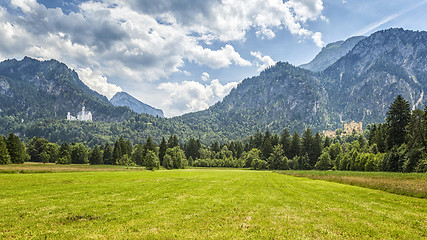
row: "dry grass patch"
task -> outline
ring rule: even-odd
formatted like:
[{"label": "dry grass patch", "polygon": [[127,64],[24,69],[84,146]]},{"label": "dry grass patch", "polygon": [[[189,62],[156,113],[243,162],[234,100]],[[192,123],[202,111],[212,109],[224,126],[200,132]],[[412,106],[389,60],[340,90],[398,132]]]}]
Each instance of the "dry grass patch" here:
[{"label": "dry grass patch", "polygon": [[281,173],[298,177],[306,177],[312,179],[323,180],[358,186],[386,191],[397,194],[422,198],[427,198],[427,174],[423,173],[402,173],[368,172],[358,172],[336,171],[281,171],[278,173]]},{"label": "dry grass patch", "polygon": [[132,171],[145,170],[145,167],[131,166],[95,165],[81,164],[77,164],[65,165],[50,163],[42,164],[44,163],[37,163],[27,162],[23,164],[0,165],[0,173],[48,173],[71,172],[84,172],[115,171]]}]

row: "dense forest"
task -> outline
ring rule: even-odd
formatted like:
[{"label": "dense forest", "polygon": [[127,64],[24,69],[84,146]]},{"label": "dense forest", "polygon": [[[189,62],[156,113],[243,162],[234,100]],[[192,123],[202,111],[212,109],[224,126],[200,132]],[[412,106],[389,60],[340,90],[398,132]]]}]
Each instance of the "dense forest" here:
[{"label": "dense forest", "polygon": [[168,169],[175,168],[184,168],[188,166],[201,167],[226,167],[264,169],[303,169],[365,171],[417,172],[427,172],[426,142],[427,138],[427,107],[424,111],[419,109],[411,111],[409,103],[399,95],[390,106],[385,123],[368,125],[364,133],[360,135],[355,133],[338,136],[332,139],[312,132],[308,127],[301,136],[295,131],[292,136],[285,128],[280,135],[272,134],[268,131],[264,133],[259,132],[245,139],[221,144],[216,141],[209,146],[202,145],[198,139],[192,138],[185,142],[180,141],[176,135],[172,135],[167,140],[163,137],[158,145],[149,137],[136,145],[122,136],[114,142],[102,144],[89,148],[82,143],[70,143],[64,142],[60,145],[50,142],[42,137],[34,137],[25,145],[17,136],[12,133],[7,137],[0,137],[0,164],[18,164],[26,161],[47,163],[68,164],[88,164],[136,165],[145,166],[148,170],[157,169],[161,166]]}]

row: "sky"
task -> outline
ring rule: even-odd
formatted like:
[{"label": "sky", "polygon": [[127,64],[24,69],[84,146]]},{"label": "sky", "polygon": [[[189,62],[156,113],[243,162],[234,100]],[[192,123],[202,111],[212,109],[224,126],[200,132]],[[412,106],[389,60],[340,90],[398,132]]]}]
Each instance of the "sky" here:
[{"label": "sky", "polygon": [[346,39],[352,36],[369,35],[376,31],[393,27],[423,31],[427,31],[427,0],[224,0],[100,0],[94,1],[72,0],[68,1],[50,0],[0,0],[0,61],[27,56],[43,60],[55,59],[64,63],[77,72],[81,80],[92,89],[110,98],[117,92],[124,90],[146,104],[162,109],[167,118],[205,109],[219,101],[244,79],[258,75],[262,70],[278,61],[285,61],[297,66],[310,61],[328,43]]}]

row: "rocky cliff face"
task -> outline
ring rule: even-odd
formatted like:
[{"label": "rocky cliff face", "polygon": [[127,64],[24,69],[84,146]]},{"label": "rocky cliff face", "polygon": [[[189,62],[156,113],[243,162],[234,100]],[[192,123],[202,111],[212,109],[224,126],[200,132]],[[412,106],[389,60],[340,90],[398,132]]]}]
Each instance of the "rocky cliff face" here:
[{"label": "rocky cliff face", "polygon": [[151,115],[160,117],[164,117],[163,111],[159,109],[157,109],[144,103],[143,103],[132,96],[125,92],[117,92],[110,100],[110,102],[115,106],[126,106],[130,108],[132,110],[139,114],[143,113]]},{"label": "rocky cliff face", "polygon": [[336,118],[337,114],[341,115],[344,121],[349,120],[372,122],[384,121],[388,108],[396,96],[400,94],[411,103],[413,108],[422,107],[427,103],[424,92],[427,86],[427,32],[406,31],[402,29],[390,29],[377,32],[365,39],[360,41],[350,52],[328,68],[322,73],[328,80],[326,87],[330,97],[329,101]]},{"label": "rocky cliff face", "polygon": [[328,67],[334,63],[339,59],[344,56],[360,41],[366,37],[363,36],[356,36],[348,39],[344,41],[340,41],[328,44],[319,52],[313,60],[306,64],[301,65],[300,67],[307,69],[314,72],[319,72],[324,70]]}]

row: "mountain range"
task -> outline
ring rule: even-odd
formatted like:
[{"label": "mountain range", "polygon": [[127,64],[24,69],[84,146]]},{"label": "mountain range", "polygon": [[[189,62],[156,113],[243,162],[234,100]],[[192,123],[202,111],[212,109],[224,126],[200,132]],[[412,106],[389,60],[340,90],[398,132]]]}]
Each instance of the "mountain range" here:
[{"label": "mountain range", "polygon": [[[105,140],[105,136],[113,137],[118,134],[123,134],[135,141],[150,134],[158,142],[162,135],[175,134],[184,140],[194,136],[204,143],[209,143],[216,140],[223,141],[245,137],[258,130],[279,133],[284,129],[301,132],[308,127],[316,131],[341,129],[344,122],[361,121],[365,124],[384,122],[388,108],[396,96],[400,94],[411,103],[412,108],[422,108],[426,103],[424,93],[427,83],[427,32],[423,32],[398,29],[389,29],[374,33],[367,37],[354,37],[347,40],[327,45],[310,64],[297,67],[287,63],[279,62],[263,71],[260,75],[245,79],[222,100],[206,110],[171,118],[157,118],[137,114],[128,108],[112,106],[106,98],[89,89],[80,81],[75,73],[64,65],[54,60],[42,62],[28,58],[21,61],[9,60],[0,64],[0,121],[12,127],[0,129],[2,134],[12,130],[28,137],[33,137],[26,129],[39,129],[37,133],[48,137],[54,123],[11,124],[15,121],[51,118],[57,119],[71,109],[76,112],[83,104],[94,109],[97,122],[112,122],[111,126],[102,123],[91,125],[91,136],[86,136],[85,141],[90,141],[90,137],[98,137]],[[44,94],[46,98],[27,98],[21,93],[15,93],[16,86],[20,86],[32,95],[36,96]],[[55,100],[60,102],[52,105],[47,104]],[[20,117],[10,120],[10,116]],[[11,108],[7,103],[15,104]],[[118,94],[133,99],[124,94]],[[116,129],[123,129],[122,133]]]},{"label": "mountain range", "polygon": [[321,72],[334,63],[339,59],[344,56],[360,41],[367,37],[361,36],[356,36],[348,39],[344,41],[339,41],[328,44],[324,47],[322,49],[316,56],[313,60],[306,64],[298,66],[314,72]]},{"label": "mountain range", "polygon": [[151,115],[160,117],[164,117],[163,111],[161,109],[157,109],[147,104],[143,103],[129,94],[125,92],[117,92],[109,101],[115,106],[126,106],[128,107],[135,112],[139,114],[143,113]]}]

